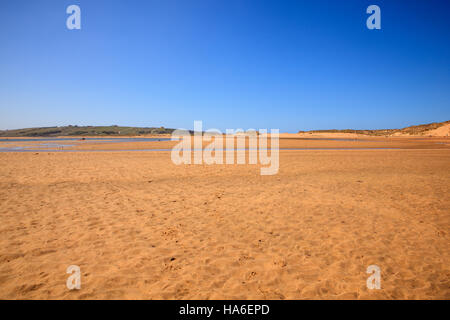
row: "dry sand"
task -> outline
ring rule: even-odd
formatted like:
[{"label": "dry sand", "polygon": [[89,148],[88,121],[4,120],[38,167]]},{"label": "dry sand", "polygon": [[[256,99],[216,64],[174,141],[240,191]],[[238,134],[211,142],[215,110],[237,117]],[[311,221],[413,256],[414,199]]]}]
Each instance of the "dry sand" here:
[{"label": "dry sand", "polygon": [[[259,165],[173,165],[169,152],[76,152],[0,153],[0,299],[350,299],[450,299],[450,150],[445,141],[393,139],[382,142],[366,142],[357,145],[375,144],[387,147],[398,146],[412,149],[392,150],[334,150],[280,151],[280,173],[272,176],[260,176]],[[350,141],[309,141],[283,138],[284,146],[332,147],[353,145]],[[73,264],[82,267],[81,290],[69,291],[66,287],[66,268]],[[381,267],[381,290],[367,290],[365,269],[373,263]],[[121,147],[132,149],[137,145],[128,144]]]}]

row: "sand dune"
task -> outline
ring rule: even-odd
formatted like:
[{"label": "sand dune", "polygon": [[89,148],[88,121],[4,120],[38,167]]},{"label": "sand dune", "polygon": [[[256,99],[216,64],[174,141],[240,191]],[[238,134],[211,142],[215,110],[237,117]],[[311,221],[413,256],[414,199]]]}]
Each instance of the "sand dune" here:
[{"label": "sand dune", "polygon": [[444,136],[449,137],[450,135],[450,124],[446,124],[446,125],[440,127],[436,129],[428,131],[429,132],[425,133],[431,136]]}]

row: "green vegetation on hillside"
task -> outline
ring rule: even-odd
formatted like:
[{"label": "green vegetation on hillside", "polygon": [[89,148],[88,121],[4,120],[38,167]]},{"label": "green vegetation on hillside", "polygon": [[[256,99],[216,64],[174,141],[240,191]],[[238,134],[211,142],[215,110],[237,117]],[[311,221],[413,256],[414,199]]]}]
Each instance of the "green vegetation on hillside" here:
[{"label": "green vegetation on hillside", "polygon": [[141,128],[137,127],[106,126],[70,126],[33,128],[12,130],[6,130],[0,131],[0,136],[5,137],[44,137],[67,136],[134,136],[154,134],[170,134],[175,130],[162,127],[158,128],[152,127]]}]

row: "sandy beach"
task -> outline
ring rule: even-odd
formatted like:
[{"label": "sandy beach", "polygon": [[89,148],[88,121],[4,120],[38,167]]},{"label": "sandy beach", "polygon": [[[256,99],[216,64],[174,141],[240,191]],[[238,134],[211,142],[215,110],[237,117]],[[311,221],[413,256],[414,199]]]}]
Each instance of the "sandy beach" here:
[{"label": "sandy beach", "polygon": [[[171,148],[174,142],[142,142],[119,144],[84,143],[74,147],[79,152],[0,152],[0,299],[450,299],[450,148],[448,138],[369,138],[365,141],[302,140],[298,135],[280,139],[280,148],[307,148],[311,150],[280,150],[280,171],[274,176],[260,176],[259,165],[174,165],[168,151],[118,151],[122,149],[152,149]],[[71,265],[81,266],[81,290],[68,290],[66,268]],[[368,290],[366,268],[374,264],[381,268],[381,290]],[[362,150],[317,150],[313,148],[347,148]],[[91,152],[96,149],[109,151]]]}]

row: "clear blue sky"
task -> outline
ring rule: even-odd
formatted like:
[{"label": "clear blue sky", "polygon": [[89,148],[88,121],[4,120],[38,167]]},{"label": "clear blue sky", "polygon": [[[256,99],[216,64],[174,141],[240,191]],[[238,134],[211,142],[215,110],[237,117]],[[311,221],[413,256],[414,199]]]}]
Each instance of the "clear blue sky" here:
[{"label": "clear blue sky", "polygon": [[[174,128],[193,128],[193,120],[203,120],[205,128],[277,128],[285,132],[313,129],[350,128],[361,129],[393,128],[450,119],[450,1],[410,1],[348,0],[344,1],[182,0],[125,1],[111,0],[2,0],[0,4],[0,129],[61,125],[97,125],[162,126]],[[72,4],[80,5],[82,13],[82,30],[66,29],[66,7]],[[382,30],[367,30],[366,25],[366,9],[372,3],[381,7]]]}]

